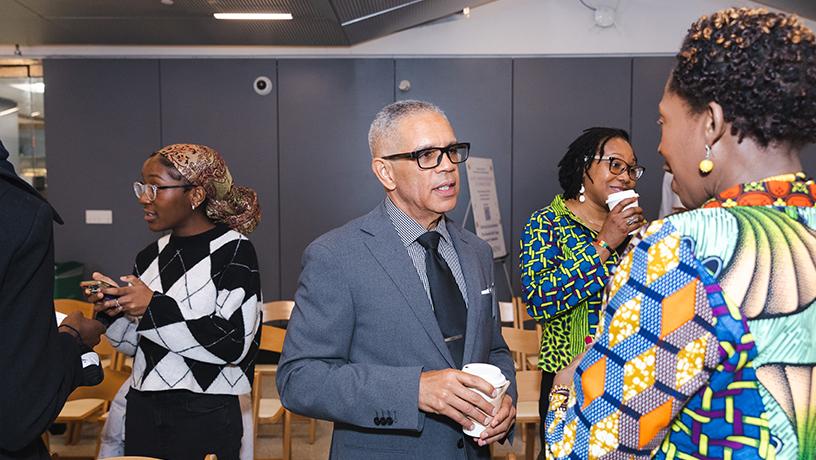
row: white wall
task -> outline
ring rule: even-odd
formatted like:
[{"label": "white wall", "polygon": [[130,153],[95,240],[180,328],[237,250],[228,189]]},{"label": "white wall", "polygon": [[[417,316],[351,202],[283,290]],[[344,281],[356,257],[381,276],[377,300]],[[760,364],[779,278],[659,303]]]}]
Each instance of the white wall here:
[{"label": "white wall", "polygon": [[[39,46],[22,48],[23,56],[30,57],[86,56],[131,56],[135,57],[162,56],[234,56],[257,57],[292,56],[356,56],[501,55],[549,55],[668,54],[676,52],[688,27],[698,17],[729,6],[762,6],[754,2],[742,0],[584,0],[591,5],[606,4],[617,5],[617,24],[612,28],[602,29],[594,25],[593,13],[575,0],[498,0],[472,10],[470,16],[418,27],[350,47],[331,48],[307,47],[171,46]],[[0,56],[11,56],[14,50],[12,46],[0,45]],[[816,21],[806,21],[810,28],[816,30]]]}]

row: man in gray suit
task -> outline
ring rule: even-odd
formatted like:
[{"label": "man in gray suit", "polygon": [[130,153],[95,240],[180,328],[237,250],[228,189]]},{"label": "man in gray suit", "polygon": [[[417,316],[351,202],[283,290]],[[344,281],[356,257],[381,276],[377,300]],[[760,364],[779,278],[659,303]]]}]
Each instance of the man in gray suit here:
[{"label": "man in gray suit", "polygon": [[[303,256],[303,269],[277,375],[277,384],[283,405],[294,413],[334,421],[331,458],[352,459],[462,459],[489,458],[488,444],[506,439],[515,421],[515,374],[512,358],[502,337],[493,290],[493,259],[489,245],[444,217],[455,207],[460,184],[457,164],[467,160],[469,144],[458,142],[445,114],[433,104],[417,101],[401,101],[385,107],[376,117],[369,132],[372,170],[385,189],[386,199],[371,212],[312,241]],[[497,410],[472,389],[491,395],[495,390],[487,381],[459,370],[464,363],[486,362],[498,366],[511,385]],[[478,439],[463,435],[462,428],[472,428],[472,418],[488,427]]]}]

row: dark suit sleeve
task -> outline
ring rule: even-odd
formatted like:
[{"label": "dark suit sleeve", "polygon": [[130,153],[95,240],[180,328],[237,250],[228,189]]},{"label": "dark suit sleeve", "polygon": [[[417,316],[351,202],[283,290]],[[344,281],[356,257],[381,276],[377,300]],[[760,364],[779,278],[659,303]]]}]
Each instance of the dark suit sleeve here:
[{"label": "dark suit sleeve", "polygon": [[16,451],[34,443],[59,413],[67,397],[77,386],[81,377],[80,349],[73,336],[57,331],[53,302],[54,265],[52,223],[52,212],[47,204],[38,200],[28,200],[7,192],[0,200],[4,201],[0,217],[0,289],[0,388],[0,451]]},{"label": "dark suit sleeve", "polygon": [[[350,355],[354,338],[355,316],[353,299],[342,268],[329,248],[313,242],[305,251],[302,273],[295,298],[296,306],[287,327],[286,339],[277,373],[277,385],[283,405],[293,412],[307,416],[374,429],[383,428],[422,431],[424,417],[418,408],[419,379],[422,368],[355,363]],[[378,414],[391,414],[394,423],[385,427],[373,423]]]}]

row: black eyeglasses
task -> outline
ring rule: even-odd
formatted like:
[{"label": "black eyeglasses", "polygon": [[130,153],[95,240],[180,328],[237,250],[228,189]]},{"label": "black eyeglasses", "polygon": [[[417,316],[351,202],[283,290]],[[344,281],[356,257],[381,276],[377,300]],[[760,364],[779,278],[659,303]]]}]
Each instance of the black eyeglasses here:
[{"label": "black eyeglasses", "polygon": [[627,172],[630,178],[635,181],[639,179],[644,173],[646,169],[645,167],[638,165],[630,165],[621,159],[612,157],[604,158],[595,156],[594,159],[601,161],[609,161],[609,169],[612,174],[617,175]]},{"label": "black eyeglasses", "polygon": [[393,154],[381,157],[386,160],[409,159],[415,159],[420,169],[433,169],[441,164],[443,154],[446,154],[451,163],[456,164],[462,163],[466,161],[469,155],[470,143],[456,143],[443,147],[433,147],[421,149],[413,152]]},{"label": "black eyeglasses", "polygon": [[162,186],[158,186],[154,184],[145,184],[137,181],[133,183],[133,190],[138,200],[144,195],[146,195],[149,202],[154,202],[157,196],[158,190],[182,188],[186,189],[195,187],[195,185],[189,184],[178,185]]}]

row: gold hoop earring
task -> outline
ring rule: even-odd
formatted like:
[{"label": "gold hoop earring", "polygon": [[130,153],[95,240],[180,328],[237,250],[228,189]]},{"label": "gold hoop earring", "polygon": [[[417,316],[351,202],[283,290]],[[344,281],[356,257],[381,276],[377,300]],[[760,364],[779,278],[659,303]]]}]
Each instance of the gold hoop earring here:
[{"label": "gold hoop earring", "polygon": [[699,163],[698,167],[700,172],[704,175],[709,174],[714,168],[714,163],[711,159],[711,147],[706,144],[705,147],[705,158]]}]

